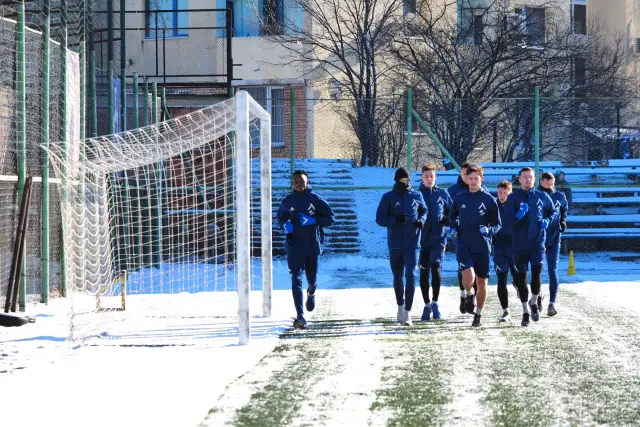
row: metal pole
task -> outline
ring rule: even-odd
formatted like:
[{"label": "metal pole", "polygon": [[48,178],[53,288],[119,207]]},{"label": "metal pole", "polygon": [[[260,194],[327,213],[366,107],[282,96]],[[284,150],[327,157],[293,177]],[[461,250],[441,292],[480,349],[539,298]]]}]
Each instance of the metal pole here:
[{"label": "metal pole", "polygon": [[540,87],[536,86],[534,92],[535,99],[534,100],[535,104],[534,123],[534,132],[535,154],[535,170],[536,180],[535,184],[537,188],[539,183],[540,167],[540,93],[539,88]]},{"label": "metal pole", "polygon": [[261,172],[261,224],[262,230],[261,245],[262,267],[263,317],[271,317],[272,300],[273,278],[272,247],[272,187],[271,189],[272,177],[271,138],[271,119],[261,120],[261,141],[260,152],[261,160],[260,164]]},{"label": "metal pole", "polygon": [[[61,25],[60,29],[61,33],[60,37],[61,47],[61,72],[60,79],[61,83],[60,104],[61,126],[61,138],[63,145],[63,163],[67,160],[69,144],[68,144],[67,109],[67,0],[61,0],[60,4],[61,10]],[[65,246],[63,236],[63,243],[61,251],[61,293],[63,297],[67,297],[67,280]],[[64,181],[62,184],[62,203],[67,203],[68,199],[68,191]],[[66,176],[67,171],[63,171],[63,176]]]},{"label": "metal pole", "polygon": [[495,121],[493,124],[493,151],[492,160],[495,164],[497,161],[497,124]]},{"label": "metal pole", "polygon": [[81,117],[79,126],[80,136],[80,141],[85,140],[86,130],[86,67],[87,63],[86,50],[86,13],[85,15],[86,2],[83,6],[81,21],[82,30],[79,51],[80,92],[80,117]]},{"label": "metal pole", "polygon": [[133,129],[139,128],[139,100],[138,73],[134,71],[133,76],[133,105],[134,113],[133,117],[134,121],[133,125]]},{"label": "metal pole", "polygon": [[107,15],[108,37],[107,45],[108,47],[107,59],[108,59],[107,83],[108,101],[107,99],[108,113],[107,121],[108,123],[108,135],[115,134],[114,100],[114,90],[113,86],[114,72],[114,66],[113,62],[114,58],[113,49],[113,7],[112,0],[107,0]]},{"label": "metal pole", "polygon": [[[156,212],[155,210],[157,231],[156,236],[157,240],[156,245],[156,250],[153,259],[154,265],[159,268],[162,260],[161,254],[162,248],[162,214],[161,210],[162,206],[161,197],[162,161],[159,161],[155,166],[156,173],[155,174],[155,194]],[[157,101],[158,95],[158,91],[157,82],[152,82],[152,102],[153,124],[158,125],[158,105]]]},{"label": "metal pole", "polygon": [[291,118],[290,122],[290,137],[291,141],[290,156],[290,176],[292,176],[295,169],[295,88],[291,86],[290,91],[290,114]]},{"label": "metal pole", "polygon": [[412,149],[412,125],[413,117],[412,110],[413,112],[412,101],[412,89],[411,87],[407,89],[407,168],[411,171]]},{"label": "metal pole", "polygon": [[97,98],[96,75],[96,56],[93,29],[93,17],[92,2],[88,2],[88,6],[89,44],[89,59],[90,63],[89,65],[90,71],[89,69],[90,113],[91,126],[90,133],[91,137],[97,137],[98,133],[97,118]]},{"label": "metal pole", "polygon": [[250,180],[249,119],[248,100],[246,91],[240,91],[236,97],[236,145],[237,149],[236,162],[236,219],[237,223],[236,254],[236,277],[238,293],[239,339],[239,344],[246,345],[250,339],[250,316],[249,301],[251,285],[250,256]]},{"label": "metal pole", "polygon": [[[49,204],[50,200],[49,193],[49,164],[47,152],[42,152],[41,157],[42,190],[41,221],[41,302],[48,305],[49,297]],[[50,85],[50,31],[51,27],[50,0],[44,0],[43,56],[42,71],[41,132],[42,143],[44,147],[49,147],[49,121],[50,99],[49,89]]]},{"label": "metal pole", "polygon": [[232,47],[233,19],[232,8],[228,8],[226,11],[226,25],[227,59],[227,75],[228,95],[230,98],[233,97],[233,89],[232,85],[233,79],[233,70]]},{"label": "metal pole", "polygon": [[143,115],[144,113],[143,122],[143,126],[149,126],[150,123],[149,118],[149,86],[147,77],[144,77],[144,87],[143,110]]},{"label": "metal pole", "polygon": [[458,171],[461,169],[459,165],[456,161],[454,157],[449,153],[439,140],[437,136],[433,133],[431,129],[422,119],[416,111],[412,108],[411,112],[419,126],[424,130],[433,141],[436,145],[441,151],[451,162]]},{"label": "metal pole", "polygon": [[[26,64],[25,41],[25,4],[23,0],[17,5],[18,23],[18,34],[16,82],[17,132],[17,152],[18,174],[18,206],[21,205],[24,194],[26,171]],[[26,306],[26,262],[22,264],[20,273],[19,290],[19,310],[24,313]],[[27,252],[23,247],[23,254]]]},{"label": "metal pole", "polygon": [[120,0],[120,49],[121,83],[120,87],[121,105],[121,131],[125,132],[128,130],[127,125],[127,111],[126,88],[126,14],[126,0]]}]

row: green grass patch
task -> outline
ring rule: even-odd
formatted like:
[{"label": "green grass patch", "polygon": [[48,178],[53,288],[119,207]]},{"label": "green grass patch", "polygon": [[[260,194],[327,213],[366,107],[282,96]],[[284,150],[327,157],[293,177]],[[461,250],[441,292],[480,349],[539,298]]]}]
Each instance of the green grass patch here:
[{"label": "green grass patch", "polygon": [[390,361],[389,366],[383,369],[381,378],[382,386],[376,393],[376,399],[371,406],[372,411],[389,411],[390,415],[386,425],[393,426],[412,426],[439,425],[448,419],[447,406],[453,399],[453,394],[447,379],[453,374],[453,361],[449,355],[442,351],[443,343],[439,337],[419,334],[417,328],[406,328],[407,335],[397,335],[379,339],[388,345],[385,349],[384,359]]}]

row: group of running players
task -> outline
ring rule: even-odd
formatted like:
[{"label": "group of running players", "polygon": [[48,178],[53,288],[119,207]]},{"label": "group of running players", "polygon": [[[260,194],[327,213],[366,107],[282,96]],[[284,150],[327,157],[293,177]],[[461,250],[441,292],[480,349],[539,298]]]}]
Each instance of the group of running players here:
[{"label": "group of running players", "polygon": [[[395,173],[393,190],[383,195],[376,213],[376,222],[387,229],[390,261],[398,310],[397,321],[408,326],[412,325],[411,313],[415,289],[415,268],[419,267],[419,282],[425,304],[421,318],[425,322],[441,318],[438,302],[442,277],[441,268],[445,253],[448,228],[455,244],[460,292],[460,312],[475,315],[471,326],[481,326],[482,312],[486,302],[491,256],[498,278],[498,295],[503,311],[500,321],[504,322],[510,319],[508,300],[508,276],[510,272],[523,308],[521,326],[528,326],[531,320],[538,321],[542,307],[541,274],[546,257],[550,281],[547,315],[551,317],[557,314],[555,305],[559,282],[557,268],[560,249],[560,235],[565,231],[568,206],[564,193],[555,190],[555,176],[548,171],[541,175],[539,188],[535,189],[535,174],[532,168],[526,167],[520,170],[518,180],[521,187],[513,192],[511,181],[503,180],[497,186],[497,200],[483,184],[484,174],[482,166],[466,163],[462,166],[457,183],[445,190],[436,185],[437,176],[436,167],[429,165],[423,165],[420,190],[411,189],[410,174],[406,168],[399,168]],[[530,280],[531,296],[527,283],[529,265],[531,269]]]}]

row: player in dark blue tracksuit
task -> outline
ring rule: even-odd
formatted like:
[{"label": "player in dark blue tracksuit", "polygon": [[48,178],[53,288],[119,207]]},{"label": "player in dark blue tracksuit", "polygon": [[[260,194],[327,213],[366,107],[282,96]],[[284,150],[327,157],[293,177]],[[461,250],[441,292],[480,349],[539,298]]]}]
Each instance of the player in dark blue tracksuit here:
[{"label": "player in dark blue tracksuit", "polygon": [[550,197],[559,214],[550,224],[546,231],[545,250],[547,262],[547,269],[550,277],[549,292],[549,303],[547,313],[550,317],[557,315],[555,305],[559,284],[558,265],[560,250],[561,234],[566,230],[567,226],[566,220],[568,209],[568,202],[564,193],[555,190],[555,178],[553,174],[549,172],[545,172],[541,176],[539,189],[547,193]]},{"label": "player in dark blue tracksuit", "polygon": [[[425,304],[421,320],[430,322],[432,312],[434,319],[440,319],[441,315],[438,304],[442,273],[441,266],[444,258],[446,242],[446,231],[445,227],[448,223],[448,216],[452,201],[447,191],[436,186],[436,166],[424,165],[422,169],[422,181],[420,190],[427,206],[428,215],[422,233],[419,264],[420,268],[420,286]],[[433,294],[431,301],[429,296],[430,274],[431,274]]]},{"label": "player in dark blue tracksuit", "polygon": [[[461,166],[457,182],[447,189],[452,201],[454,200],[457,195],[468,190],[469,186],[468,187],[466,170],[471,164],[467,162]],[[458,280],[460,292],[460,304],[459,308],[461,313],[467,313],[466,306],[466,293],[462,284],[462,274],[460,270],[458,272]],[[489,192],[483,184],[481,189],[489,194]],[[474,285],[474,289],[477,293],[477,286]]]},{"label": "player in dark blue tracksuit", "polygon": [[[538,296],[541,289],[541,273],[543,265],[546,231],[550,222],[554,221],[558,214],[551,199],[546,193],[533,189],[535,181],[535,175],[532,169],[527,167],[520,170],[519,179],[521,188],[510,195],[504,208],[504,225],[512,229],[512,254],[516,275],[515,279],[523,309],[522,326],[528,326],[530,318],[535,321],[539,320]],[[526,279],[529,264],[531,264],[531,288],[532,298],[528,303],[528,291]]]},{"label": "player in dark blue tracksuit", "polygon": [[297,328],[305,328],[307,323],[303,315],[303,302],[302,279],[303,271],[306,275],[308,284],[306,307],[308,311],[312,311],[315,306],[316,281],[318,265],[318,257],[322,253],[323,237],[323,228],[334,224],[335,218],[333,211],[324,199],[314,192],[308,182],[308,176],[305,171],[297,170],[292,177],[294,190],[283,199],[278,210],[277,217],[281,227],[286,231],[286,244],[287,260],[292,282],[292,292],[297,316],[293,326]]},{"label": "player in dark blue tracksuit", "polygon": [[490,257],[492,237],[501,230],[501,221],[498,207],[494,198],[482,190],[483,171],[481,166],[473,165],[466,168],[469,190],[458,195],[453,202],[449,220],[452,232],[457,240],[456,245],[457,259],[459,268],[462,272],[462,282],[466,292],[466,311],[473,313],[474,309],[474,296],[472,292],[474,282],[477,286],[477,305],[472,326],[480,326],[482,310],[486,301],[488,279],[490,275]]},{"label": "player in dark blue tracksuit", "polygon": [[[508,288],[507,283],[510,270],[513,278],[515,277],[515,272],[513,268],[512,255],[512,234],[510,229],[506,227],[503,220],[502,228],[495,236],[493,240],[493,257],[494,265],[498,278],[497,292],[503,311],[500,321],[505,322],[510,318],[508,307]],[[498,197],[497,202],[501,218],[504,218],[504,208],[507,199],[512,190],[512,186],[511,182],[507,180],[503,180],[497,185]]]},{"label": "player in dark blue tracksuit", "polygon": [[[407,168],[399,168],[395,173],[393,190],[383,195],[376,212],[376,224],[387,228],[387,234],[391,268],[393,275],[393,283],[398,309],[397,322],[409,326],[413,324],[410,316],[415,290],[415,274],[420,246],[421,233],[427,217],[427,208],[420,192],[412,190],[410,184],[410,175]],[[403,275],[406,281],[406,291],[403,283]]]}]

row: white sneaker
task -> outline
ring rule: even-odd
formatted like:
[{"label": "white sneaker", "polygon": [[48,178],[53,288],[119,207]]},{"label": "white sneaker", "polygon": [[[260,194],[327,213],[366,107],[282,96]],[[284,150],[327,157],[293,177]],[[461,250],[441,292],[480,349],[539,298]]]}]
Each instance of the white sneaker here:
[{"label": "white sneaker", "polygon": [[405,318],[405,312],[403,304],[396,307],[398,307],[397,318],[398,323],[402,324],[404,322]]},{"label": "white sneaker", "polygon": [[405,309],[404,314],[404,322],[403,322],[405,326],[412,326],[413,324],[410,314],[410,311],[406,311]]}]

